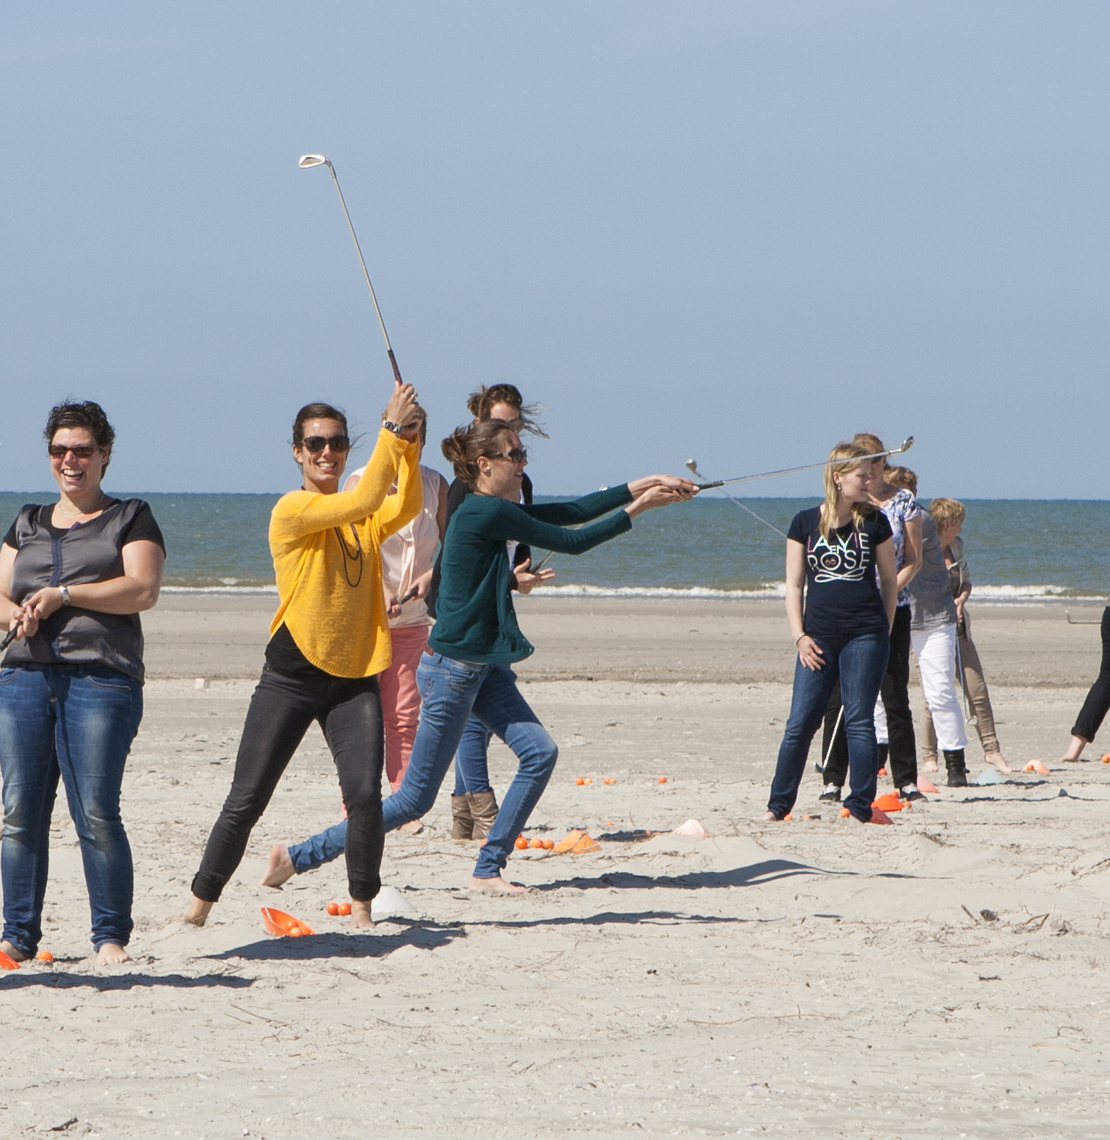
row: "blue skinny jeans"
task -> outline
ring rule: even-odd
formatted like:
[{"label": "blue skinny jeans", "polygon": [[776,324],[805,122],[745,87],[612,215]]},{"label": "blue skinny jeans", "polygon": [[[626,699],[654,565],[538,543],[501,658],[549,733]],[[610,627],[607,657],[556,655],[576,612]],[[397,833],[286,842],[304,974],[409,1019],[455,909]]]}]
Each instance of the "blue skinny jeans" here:
[{"label": "blue skinny jeans", "polygon": [[[383,803],[383,826],[387,832],[429,812],[471,719],[477,719],[484,731],[501,737],[519,759],[518,771],[502,802],[486,844],[481,848],[473,875],[493,879],[504,869],[515,841],[547,785],[558,757],[558,748],[516,688],[516,675],[506,666],[458,661],[433,652],[424,652],[416,674],[422,702],[420,722],[409,764],[400,788]],[[346,820],[289,849],[294,868],[299,873],[333,859],[342,852],[346,834]]]},{"label": "blue skinny jeans", "polygon": [[877,785],[878,753],[874,724],[874,708],[886,667],[891,642],[887,632],[871,632],[848,638],[814,637],[826,662],[820,670],[810,670],[796,660],[791,709],[780,748],[767,809],[781,820],[794,806],[813,737],[820,726],[834,685],[839,677],[848,750],[850,793],[843,804],[856,819],[869,822]]},{"label": "blue skinny jeans", "polygon": [[48,874],[50,821],[60,776],[79,840],[91,910],[93,946],[97,949],[108,943],[127,945],[132,931],[133,858],[120,813],[120,792],[126,759],[143,714],[142,685],[119,671],[104,667],[24,665],[0,670],[0,768],[3,778],[4,829],[0,850],[0,877],[3,887],[3,938],[32,958],[42,937],[41,918]]}]

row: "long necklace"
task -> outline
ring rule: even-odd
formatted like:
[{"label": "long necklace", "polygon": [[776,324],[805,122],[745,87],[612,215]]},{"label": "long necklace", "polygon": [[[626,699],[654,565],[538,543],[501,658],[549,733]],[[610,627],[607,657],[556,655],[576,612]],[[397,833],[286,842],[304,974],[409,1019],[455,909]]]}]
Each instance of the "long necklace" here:
[{"label": "long necklace", "polygon": [[[360,584],[364,567],[363,553],[357,531],[353,523],[349,526],[355,543],[355,553],[350,553],[341,530],[337,525],[334,530],[340,543],[344,560],[343,564],[346,581],[351,588],[355,588]],[[348,566],[348,562],[358,563],[358,577],[352,582]]]}]

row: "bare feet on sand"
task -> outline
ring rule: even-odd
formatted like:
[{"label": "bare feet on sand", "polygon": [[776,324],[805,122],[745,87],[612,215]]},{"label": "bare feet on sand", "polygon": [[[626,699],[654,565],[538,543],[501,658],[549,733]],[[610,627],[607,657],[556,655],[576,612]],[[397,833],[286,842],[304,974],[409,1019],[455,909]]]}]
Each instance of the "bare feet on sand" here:
[{"label": "bare feet on sand", "polygon": [[1064,762],[1077,762],[1081,760],[1083,750],[1088,742],[1084,738],[1073,735],[1066,751],[1059,759]]},{"label": "bare feet on sand", "polygon": [[203,927],[214,904],[193,896],[186,912],[176,920],[186,924]]},{"label": "bare feet on sand", "polygon": [[287,846],[283,844],[274,844],[270,850],[266,872],[261,882],[262,886],[280,889],[285,882],[295,874]]},{"label": "bare feet on sand", "polygon": [[927,760],[923,762],[922,771],[928,774],[936,774],[939,770],[938,763],[934,760]]},{"label": "bare feet on sand", "polygon": [[1008,774],[1013,773],[1017,770],[1012,768],[1005,760],[1000,751],[996,750],[985,752],[984,757],[986,762],[996,768],[999,772]]},{"label": "bare feet on sand", "polygon": [[402,825],[398,830],[407,834],[414,835],[419,835],[425,827],[421,818],[416,820],[412,820]]},{"label": "bare feet on sand", "polygon": [[19,962],[28,961],[28,956],[16,948],[9,942],[5,940],[0,942],[0,952],[2,952],[14,961]]},{"label": "bare feet on sand", "polygon": [[371,903],[355,900],[351,901],[351,920],[350,925],[351,929],[371,930],[375,928],[371,916]]},{"label": "bare feet on sand", "polygon": [[777,816],[775,816],[773,812],[768,811],[758,818],[760,821],[771,822],[781,822]]},{"label": "bare feet on sand", "polygon": [[123,946],[115,943],[105,943],[97,950],[96,962],[97,966],[107,966],[118,965],[133,961]]},{"label": "bare feet on sand", "polygon": [[509,882],[499,875],[492,878],[486,878],[472,877],[468,885],[468,889],[498,895],[521,895],[528,892],[528,888],[520,884]]}]

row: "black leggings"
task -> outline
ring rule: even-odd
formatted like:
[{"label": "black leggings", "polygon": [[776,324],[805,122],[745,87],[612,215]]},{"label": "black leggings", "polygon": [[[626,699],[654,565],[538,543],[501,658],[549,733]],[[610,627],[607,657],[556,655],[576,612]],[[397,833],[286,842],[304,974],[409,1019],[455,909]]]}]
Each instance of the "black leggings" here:
[{"label": "black leggings", "polygon": [[[911,642],[910,632],[911,606],[898,606],[891,630],[890,654],[880,693],[887,718],[889,746],[888,755],[889,770],[895,786],[900,789],[917,783],[916,741],[909,697],[910,656]],[[838,730],[830,753],[830,739],[840,711],[841,700],[839,684],[834,688],[825,716],[821,757],[829,756],[823,778],[825,783],[843,787],[848,769],[848,748],[843,723]]]},{"label": "black leggings", "polygon": [[288,677],[266,666],[250,703],[237,756],[231,789],[208,839],[201,865],[192,883],[192,893],[202,901],[215,902],[244,855],[251,830],[267,806],[281,776],[312,722],[319,722],[335,762],[348,819],[346,855],[350,896],[359,901],[371,901],[380,891],[380,867],[384,843],[381,796],[384,738],[378,677],[351,679],[332,677],[308,679]]},{"label": "black leggings", "polygon": [[1089,742],[1093,741],[1097,732],[1110,709],[1110,606],[1104,610],[1101,625],[1102,659],[1099,675],[1090,690],[1072,730],[1072,735],[1081,737]]}]

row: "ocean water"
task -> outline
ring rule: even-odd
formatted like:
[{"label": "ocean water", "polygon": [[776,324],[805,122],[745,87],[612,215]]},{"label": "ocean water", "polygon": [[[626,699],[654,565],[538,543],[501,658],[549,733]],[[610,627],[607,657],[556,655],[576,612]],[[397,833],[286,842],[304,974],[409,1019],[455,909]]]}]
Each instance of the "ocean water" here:
[{"label": "ocean water", "polygon": [[[702,499],[639,516],[630,533],[578,557],[555,555],[548,564],[558,572],[555,584],[544,593],[643,596],[770,597],[783,595],[784,539],[726,499],[707,494]],[[1110,500],[964,500],[969,514],[964,529],[966,552],[979,597],[1019,601],[1053,597],[1103,599],[1110,588]],[[167,541],[166,589],[206,591],[273,591],[274,577],[267,544],[268,518],[278,495],[210,494],[146,494]],[[815,499],[753,498],[743,502],[784,532],[796,511],[815,504]],[[53,501],[47,492],[0,494],[0,516],[6,530],[22,503]]]}]

